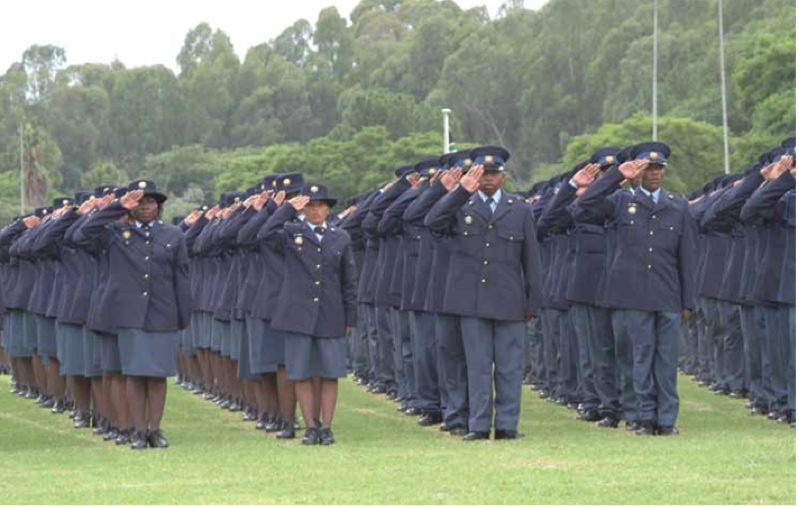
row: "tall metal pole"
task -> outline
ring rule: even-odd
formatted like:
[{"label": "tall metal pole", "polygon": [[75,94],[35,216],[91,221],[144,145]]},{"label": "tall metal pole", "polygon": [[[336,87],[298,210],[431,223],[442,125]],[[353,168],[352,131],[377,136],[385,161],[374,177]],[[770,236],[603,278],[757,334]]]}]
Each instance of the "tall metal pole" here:
[{"label": "tall metal pole", "polygon": [[653,117],[652,134],[652,140],[657,142],[658,134],[658,0],[654,0],[653,33],[653,78],[652,101],[652,113]]},{"label": "tall metal pole", "polygon": [[443,117],[443,153],[450,153],[450,131],[449,116],[452,111],[447,108],[441,110]]},{"label": "tall metal pole", "polygon": [[20,215],[25,214],[25,181],[24,158],[24,133],[23,120],[20,120],[19,129],[19,146],[20,168]]},{"label": "tall metal pole", "polygon": [[728,120],[727,107],[726,84],[724,53],[724,33],[722,0],[718,0],[718,18],[719,40],[721,88],[722,106],[723,135],[724,153],[724,162],[725,174],[730,174],[729,146],[728,133]]}]

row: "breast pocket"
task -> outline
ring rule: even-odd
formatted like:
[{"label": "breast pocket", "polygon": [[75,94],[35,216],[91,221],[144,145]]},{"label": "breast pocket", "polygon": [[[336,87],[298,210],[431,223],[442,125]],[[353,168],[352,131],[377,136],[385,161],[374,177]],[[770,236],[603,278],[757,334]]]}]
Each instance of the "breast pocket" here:
[{"label": "breast pocket", "polygon": [[505,229],[500,229],[497,234],[498,242],[498,249],[501,253],[501,257],[505,260],[510,261],[521,259],[522,247],[524,240],[524,236],[521,230]]},{"label": "breast pocket", "polygon": [[618,222],[618,241],[623,244],[628,245],[632,245],[641,244],[645,239],[646,229],[643,221],[629,218]]},{"label": "breast pocket", "polygon": [[175,247],[177,246],[170,241],[154,240],[152,242],[152,256],[155,261],[161,263],[171,263],[174,258]]}]

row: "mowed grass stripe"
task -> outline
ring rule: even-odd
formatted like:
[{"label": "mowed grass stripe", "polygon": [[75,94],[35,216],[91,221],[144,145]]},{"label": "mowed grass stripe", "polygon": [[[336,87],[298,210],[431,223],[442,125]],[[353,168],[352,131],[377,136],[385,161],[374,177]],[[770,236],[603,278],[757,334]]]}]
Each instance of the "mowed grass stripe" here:
[{"label": "mowed grass stripe", "polygon": [[8,376],[0,378],[0,454],[5,464],[0,470],[1,497],[4,504],[101,503],[273,504],[298,503],[417,503],[421,504],[474,503],[606,503],[792,504],[796,502],[795,432],[783,425],[749,416],[742,402],[716,396],[680,378],[682,409],[679,426],[683,434],[676,438],[641,438],[621,430],[605,430],[574,420],[574,412],[543,401],[525,387],[521,429],[527,436],[522,441],[464,443],[433,428],[419,428],[414,419],[395,412],[396,405],[367,393],[350,381],[342,381],[339,408],[334,426],[338,443],[330,448],[300,446],[299,441],[279,442],[241,421],[241,414],[232,414],[171,385],[164,428],[172,446],[169,450],[137,452],[105,443],[87,431],[72,430],[69,419],[35,407],[33,403],[8,394]]}]

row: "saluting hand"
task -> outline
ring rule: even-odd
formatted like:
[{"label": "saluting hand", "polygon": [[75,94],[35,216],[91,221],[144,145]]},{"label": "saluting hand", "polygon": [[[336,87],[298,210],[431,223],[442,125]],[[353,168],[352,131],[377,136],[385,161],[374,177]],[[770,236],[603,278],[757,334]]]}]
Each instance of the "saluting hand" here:
[{"label": "saluting hand", "polygon": [[120,205],[127,210],[131,210],[137,207],[140,201],[144,194],[143,190],[137,190],[130,192],[126,193],[120,200]]},{"label": "saluting hand", "polygon": [[219,213],[220,209],[219,205],[214,205],[213,207],[206,212],[206,218],[209,220],[213,220]]},{"label": "saluting hand", "polygon": [[98,201],[91,197],[90,199],[81,204],[77,211],[80,216],[84,216],[90,212],[96,205]]},{"label": "saluting hand", "polygon": [[115,200],[116,200],[116,196],[112,193],[107,195],[100,200],[97,204],[97,208],[101,210],[105,208]]},{"label": "saluting hand", "polygon": [[201,217],[203,213],[202,210],[198,210],[194,209],[184,220],[189,226],[191,226]]},{"label": "saluting hand", "polygon": [[619,166],[619,170],[622,174],[626,180],[634,180],[640,178],[640,177],[644,170],[649,164],[648,160],[642,159],[638,159],[630,161],[624,163]]},{"label": "saluting hand", "polygon": [[474,165],[460,181],[460,185],[468,192],[474,194],[479,188],[480,184],[480,180],[484,172],[484,168],[483,165]]},{"label": "saluting hand", "polygon": [[256,195],[252,203],[253,208],[257,211],[261,211],[269,198],[270,194],[269,192],[263,192]]},{"label": "saluting hand", "polygon": [[274,199],[274,201],[277,206],[281,206],[285,200],[286,196],[286,192],[282,190],[277,193],[277,194]]},{"label": "saluting hand", "polygon": [[30,216],[23,219],[23,222],[27,229],[32,229],[32,228],[37,226],[41,223],[41,219],[38,217],[34,216]]},{"label": "saluting hand", "polygon": [[238,206],[238,204],[234,204],[224,209],[221,214],[222,218],[226,220],[227,219],[231,216]]},{"label": "saluting hand", "polygon": [[305,207],[310,201],[310,197],[301,195],[293,198],[288,202],[297,212],[302,211]]},{"label": "saluting hand", "polygon": [[456,187],[462,176],[462,168],[451,168],[443,173],[440,179],[442,184],[447,191],[451,191]]},{"label": "saluting hand", "polygon": [[597,164],[588,164],[580,170],[573,176],[571,181],[579,188],[584,188],[589,186],[595,179],[600,170],[600,166]]}]

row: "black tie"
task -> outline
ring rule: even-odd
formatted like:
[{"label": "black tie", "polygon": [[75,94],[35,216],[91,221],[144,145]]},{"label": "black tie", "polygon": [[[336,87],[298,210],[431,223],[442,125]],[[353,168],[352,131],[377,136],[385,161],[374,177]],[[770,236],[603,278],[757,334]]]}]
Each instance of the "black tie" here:
[{"label": "black tie", "polygon": [[316,235],[322,236],[325,234],[326,230],[326,228],[319,226],[317,226],[313,229]]},{"label": "black tie", "polygon": [[493,205],[495,201],[494,201],[492,197],[488,197],[485,202],[491,212],[493,213]]}]

